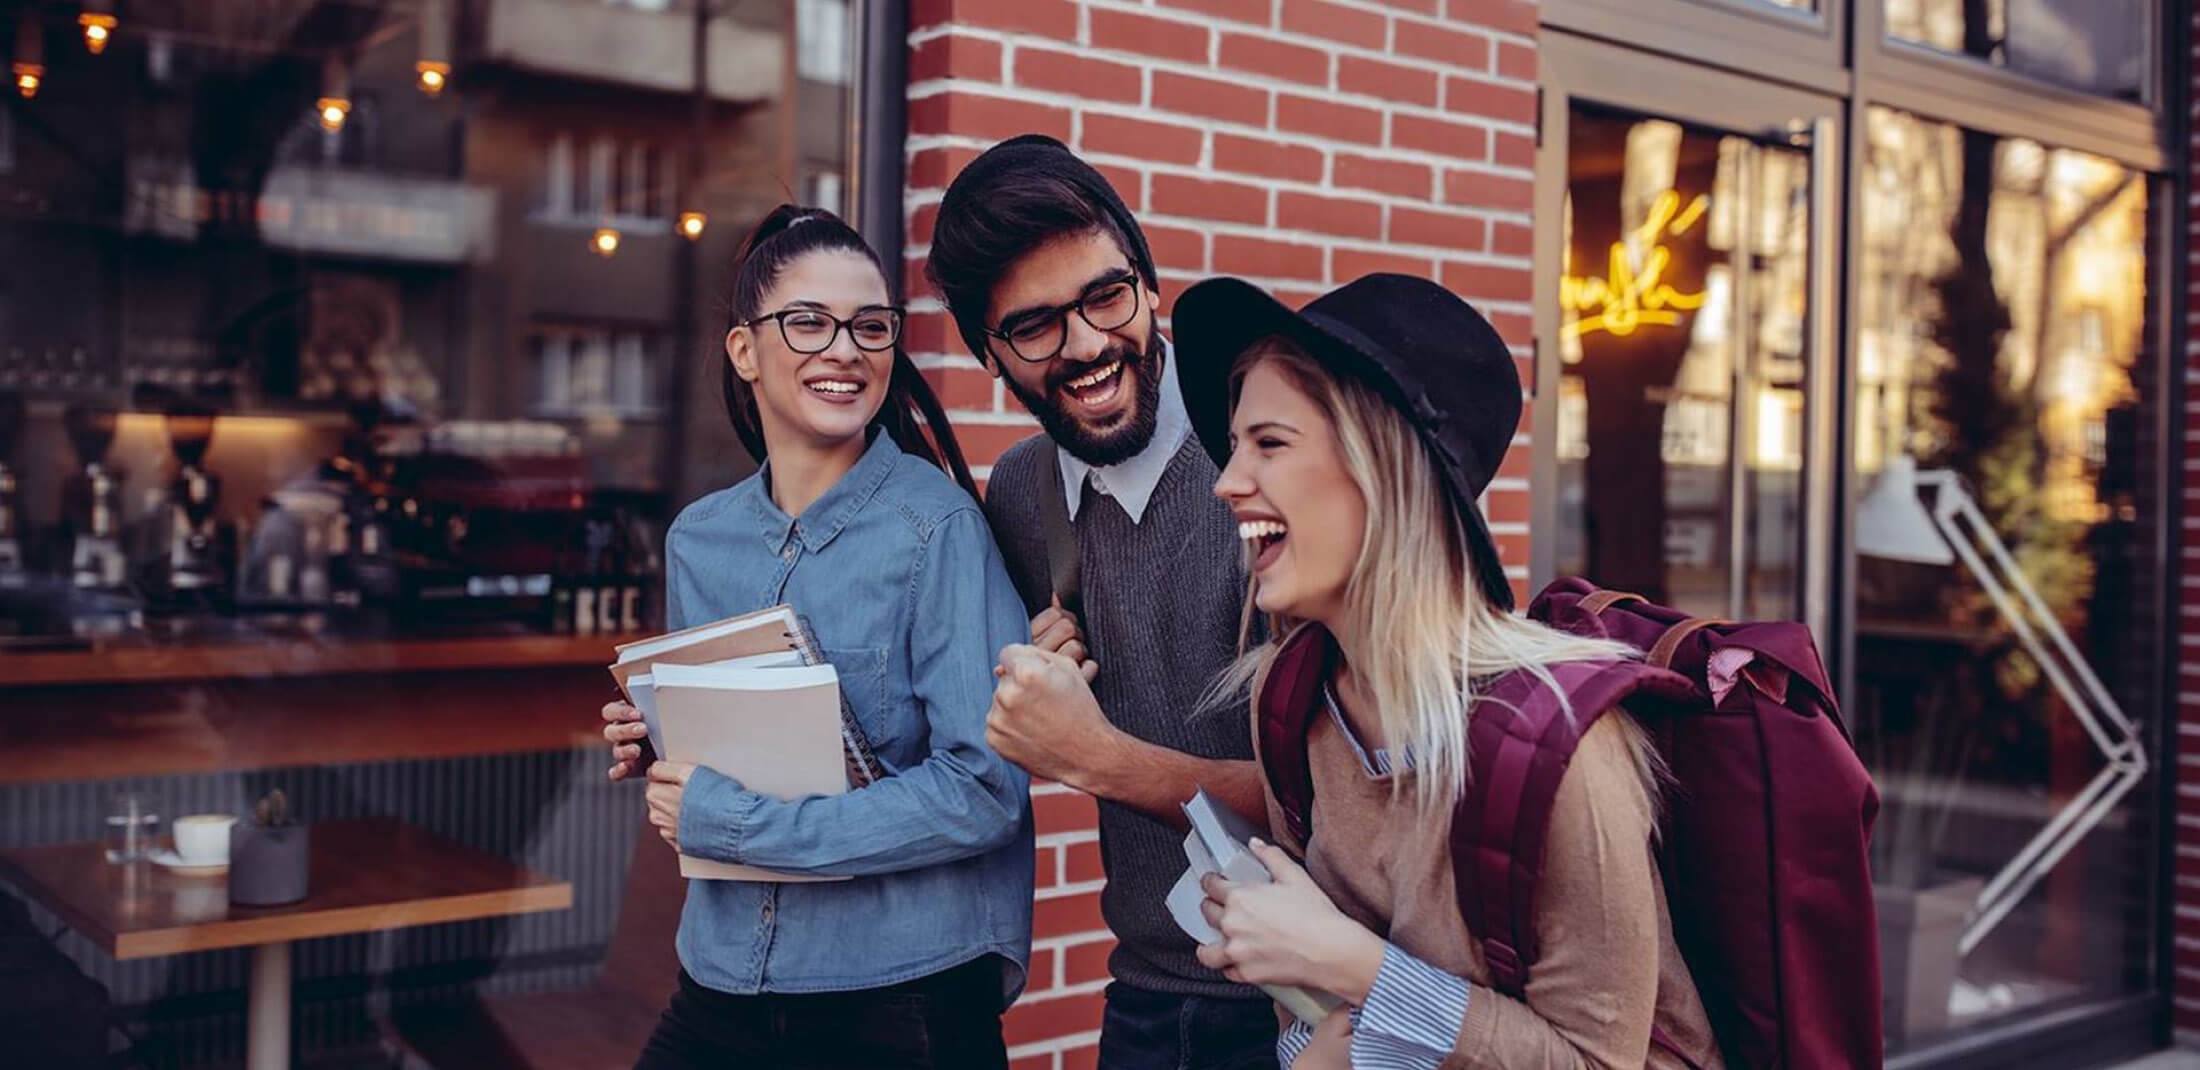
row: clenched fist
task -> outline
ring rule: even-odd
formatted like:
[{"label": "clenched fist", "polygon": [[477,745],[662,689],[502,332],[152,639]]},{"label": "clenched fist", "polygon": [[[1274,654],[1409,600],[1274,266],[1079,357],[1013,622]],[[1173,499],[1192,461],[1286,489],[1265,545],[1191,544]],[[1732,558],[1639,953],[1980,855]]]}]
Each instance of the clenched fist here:
[{"label": "clenched fist", "polygon": [[998,753],[1035,775],[1079,787],[1082,773],[1104,762],[1124,737],[1106,718],[1091,690],[1087,671],[1073,658],[1022,643],[1003,648],[995,674],[998,681],[987,723],[987,741]]}]

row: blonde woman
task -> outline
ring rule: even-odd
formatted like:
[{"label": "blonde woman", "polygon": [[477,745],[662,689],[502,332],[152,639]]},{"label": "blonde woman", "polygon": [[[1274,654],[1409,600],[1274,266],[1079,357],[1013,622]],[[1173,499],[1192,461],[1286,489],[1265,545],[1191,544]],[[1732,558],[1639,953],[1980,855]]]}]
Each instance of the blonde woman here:
[{"label": "blonde woman", "polygon": [[1534,921],[1540,950],[1520,999],[1499,992],[1456,896],[1448,830],[1466,781],[1469,726],[1494,679],[1517,671],[1554,688],[1553,666],[1632,657],[1623,645],[1569,636],[1511,614],[1512,592],[1477,501],[1502,460],[1520,418],[1521,384],[1506,345],[1474,309],[1432,282],[1400,275],[1368,276],[1293,311],[1240,280],[1216,279],[1188,290],[1174,310],[1182,385],[1196,432],[1222,468],[1215,492],[1233,507],[1252,561],[1255,606],[1284,625],[1237,670],[1256,687],[1278,651],[1314,643],[1328,668],[1303,745],[1313,793],[1305,842],[1296,842],[1270,782],[1268,823],[1287,843],[1256,847],[1277,880],[1249,887],[1210,877],[1204,908],[1224,939],[1199,951],[1202,961],[1237,981],[1325,988],[1349,1005],[1315,1027],[1287,1021],[1278,1057],[1292,1067],[1717,1067],[1718,1048],[1673,935],[1654,851],[1660,766],[1643,732],[1620,710],[1599,717],[1584,734],[1560,783],[1549,826]]}]

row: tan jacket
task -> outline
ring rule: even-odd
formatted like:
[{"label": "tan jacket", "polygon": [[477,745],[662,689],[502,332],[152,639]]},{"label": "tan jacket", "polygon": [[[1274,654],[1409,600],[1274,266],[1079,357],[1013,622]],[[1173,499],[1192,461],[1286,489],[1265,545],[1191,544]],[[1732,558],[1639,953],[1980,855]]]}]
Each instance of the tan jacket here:
[{"label": "tan jacket", "polygon": [[1292,843],[1274,793],[1266,795],[1270,826],[1284,845],[1305,858],[1312,877],[1344,913],[1422,961],[1474,983],[1466,1015],[1445,1068],[1681,1068],[1685,1064],[1649,1042],[1653,1021],[1704,1070],[1722,1066],[1704,1010],[1675,940],[1652,845],[1655,811],[1640,782],[1620,715],[1606,715],[1584,736],[1556,795],[1536,907],[1540,956],[1531,966],[1523,1002],[1494,990],[1479,944],[1460,916],[1448,846],[1449,815],[1431,821],[1416,814],[1410,791],[1393,801],[1390,778],[1371,779],[1333,717],[1313,717],[1308,744],[1314,791],[1311,844]]}]

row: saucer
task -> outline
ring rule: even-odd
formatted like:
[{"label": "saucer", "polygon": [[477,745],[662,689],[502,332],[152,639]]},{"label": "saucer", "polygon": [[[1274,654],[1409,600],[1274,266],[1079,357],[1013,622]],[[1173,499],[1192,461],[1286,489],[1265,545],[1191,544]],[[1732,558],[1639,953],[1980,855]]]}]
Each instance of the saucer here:
[{"label": "saucer", "polygon": [[193,863],[185,861],[180,855],[171,848],[159,848],[152,851],[148,856],[151,861],[180,874],[197,876],[222,874],[227,872],[229,865],[226,861],[209,863]]}]

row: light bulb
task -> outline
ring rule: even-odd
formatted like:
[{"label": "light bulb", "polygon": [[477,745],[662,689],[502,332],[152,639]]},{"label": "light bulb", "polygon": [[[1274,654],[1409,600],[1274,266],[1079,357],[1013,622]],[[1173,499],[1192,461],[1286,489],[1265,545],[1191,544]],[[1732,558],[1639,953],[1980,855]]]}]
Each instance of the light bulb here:
[{"label": "light bulb", "polygon": [[423,60],[416,63],[416,69],[418,73],[418,85],[422,92],[431,97],[439,96],[447,84],[450,67],[449,63]]},{"label": "light bulb", "polygon": [[700,238],[707,224],[707,218],[704,212],[697,211],[686,211],[679,216],[678,229],[683,236],[692,241]]},{"label": "light bulb", "polygon": [[620,243],[620,234],[616,229],[609,227],[600,227],[594,233],[591,240],[591,249],[599,255],[607,258],[615,255]]},{"label": "light bulb", "polygon": [[42,84],[43,70],[42,64],[16,63],[13,67],[16,86],[23,98],[30,99],[35,96]]},{"label": "light bulb", "polygon": [[80,15],[78,21],[82,27],[85,43],[89,52],[94,55],[101,54],[109,42],[117,24],[117,18],[110,14],[102,14],[87,12]]},{"label": "light bulb", "polygon": [[320,123],[324,129],[332,133],[341,131],[351,107],[350,101],[341,98],[323,97],[317,101],[316,106]]}]

